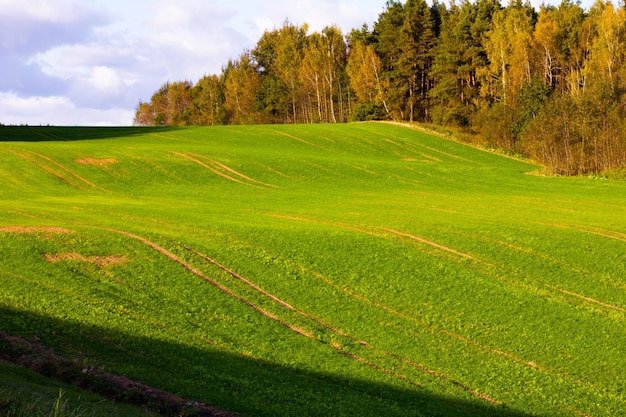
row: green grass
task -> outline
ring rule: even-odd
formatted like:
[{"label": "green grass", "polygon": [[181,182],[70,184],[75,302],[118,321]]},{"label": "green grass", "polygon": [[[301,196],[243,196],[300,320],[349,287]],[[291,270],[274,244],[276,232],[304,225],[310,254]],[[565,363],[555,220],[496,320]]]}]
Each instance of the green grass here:
[{"label": "green grass", "polygon": [[150,416],[155,415],[131,406],[110,401],[105,398],[43,376],[34,372],[0,360],[0,373],[2,380],[0,387],[0,416],[7,417],[89,417],[93,416],[104,417],[115,417],[120,416],[131,417]]},{"label": "green grass", "polygon": [[626,340],[626,183],[606,179],[542,177],[538,167],[398,126],[370,123],[341,125],[263,126],[169,129],[0,128],[0,331],[23,336],[37,336],[41,343],[68,356],[94,359],[108,370],[185,397],[251,416],[395,416],[466,415],[613,416],[625,410]]}]

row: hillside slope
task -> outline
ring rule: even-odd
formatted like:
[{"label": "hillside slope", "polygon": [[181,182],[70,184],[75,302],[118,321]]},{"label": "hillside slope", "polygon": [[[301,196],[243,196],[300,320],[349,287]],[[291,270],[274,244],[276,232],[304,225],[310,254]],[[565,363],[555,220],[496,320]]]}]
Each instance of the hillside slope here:
[{"label": "hillside slope", "polygon": [[538,167],[397,126],[369,123],[344,125],[258,126],[171,129],[143,128],[2,128],[0,149],[0,331],[36,339],[67,356],[94,360],[110,371],[180,395],[246,415],[420,416],[425,415],[613,415],[626,407],[621,379],[626,372],[626,326],[626,184],[620,182],[527,175]]}]

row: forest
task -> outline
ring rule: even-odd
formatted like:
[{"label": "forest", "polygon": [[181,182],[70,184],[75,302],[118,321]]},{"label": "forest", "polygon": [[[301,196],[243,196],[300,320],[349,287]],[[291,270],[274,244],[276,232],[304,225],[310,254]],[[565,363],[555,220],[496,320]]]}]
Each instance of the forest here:
[{"label": "forest", "polygon": [[345,34],[336,26],[328,26],[320,32],[310,33],[308,26],[285,21],[282,27],[266,31],[252,50],[245,51],[224,65],[220,74],[208,75],[197,81],[168,81],[154,93],[148,102],[139,102],[133,124],[141,126],[163,126],[292,123],[337,123],[353,121],[384,120],[430,123],[459,129],[489,147],[534,159],[544,165],[547,173],[555,175],[593,175],[603,173],[623,173],[626,165],[626,7],[601,0],[585,11],[577,1],[564,0],[557,6],[542,5],[538,12],[530,4],[515,0],[504,6],[497,0],[465,0],[458,4],[429,3],[425,0],[389,0],[371,29],[366,24]]}]

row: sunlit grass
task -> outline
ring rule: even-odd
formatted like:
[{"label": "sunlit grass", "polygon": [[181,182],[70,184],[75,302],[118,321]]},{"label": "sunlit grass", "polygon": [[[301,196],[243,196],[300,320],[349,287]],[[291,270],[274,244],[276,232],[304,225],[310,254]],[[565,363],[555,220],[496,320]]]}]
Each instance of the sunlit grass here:
[{"label": "sunlit grass", "polygon": [[329,126],[254,126],[175,129],[50,129],[9,130],[17,141],[0,142],[0,302],[5,312],[0,327],[10,333],[34,337],[65,354],[93,357],[113,371],[188,397],[251,415],[456,415],[461,411],[474,414],[611,415],[626,406],[620,376],[626,374],[624,319],[626,315],[626,208],[624,182],[585,178],[552,178],[528,174],[541,170],[530,163],[500,156],[402,127],[375,123]]}]

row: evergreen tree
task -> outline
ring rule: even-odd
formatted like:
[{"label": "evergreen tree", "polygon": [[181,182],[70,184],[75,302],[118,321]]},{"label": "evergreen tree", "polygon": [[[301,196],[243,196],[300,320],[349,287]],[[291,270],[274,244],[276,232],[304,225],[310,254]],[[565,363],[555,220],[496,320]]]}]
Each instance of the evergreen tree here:
[{"label": "evergreen tree", "polygon": [[428,117],[428,111],[427,94],[431,87],[431,78],[430,73],[433,57],[433,49],[436,43],[435,32],[435,23],[431,16],[431,11],[425,0],[407,0],[403,9],[403,25],[399,36],[402,41],[398,63],[398,71],[406,84],[407,93],[406,104],[408,115],[408,120],[412,122],[415,118],[416,108],[420,120],[425,121]]},{"label": "evergreen tree", "polygon": [[403,44],[408,41],[406,32],[398,29],[403,27],[404,21],[403,5],[399,1],[389,0],[385,9],[374,26],[373,35],[376,39],[374,47],[382,65],[380,76],[385,96],[382,100],[385,104],[385,109],[389,117],[398,120],[404,119],[404,102],[408,92],[408,84],[402,69]]},{"label": "evergreen tree", "polygon": [[429,93],[433,100],[433,119],[436,123],[466,126],[470,123],[472,116],[487,103],[487,97],[480,97],[480,90],[483,83],[480,74],[486,74],[489,63],[484,45],[486,38],[486,33],[489,29],[492,15],[495,11],[500,9],[499,3],[491,0],[482,0],[475,4],[466,0],[459,6],[453,3],[449,10],[442,14],[441,28],[434,55],[432,74],[434,81],[434,87]]},{"label": "evergreen tree", "polygon": [[188,81],[165,83],[153,94],[149,102],[139,102],[133,122],[137,125],[207,125],[225,123],[289,123],[381,119],[429,121],[466,127],[480,133],[490,145],[526,154],[542,161],[556,174],[577,174],[607,170],[626,165],[626,27],[626,9],[604,0],[598,0],[587,14],[576,0],[563,0],[558,7],[542,6],[538,13],[527,3],[513,0],[503,9],[498,0],[463,0],[459,5],[452,3],[448,9],[435,1],[429,8],[425,0],[389,0],[371,31],[365,26],[351,32],[346,40],[339,29],[331,26],[318,33],[308,34],[308,27],[294,25],[287,21],[281,28],[265,32],[253,50],[228,63],[219,75],[204,76],[194,85]]}]

